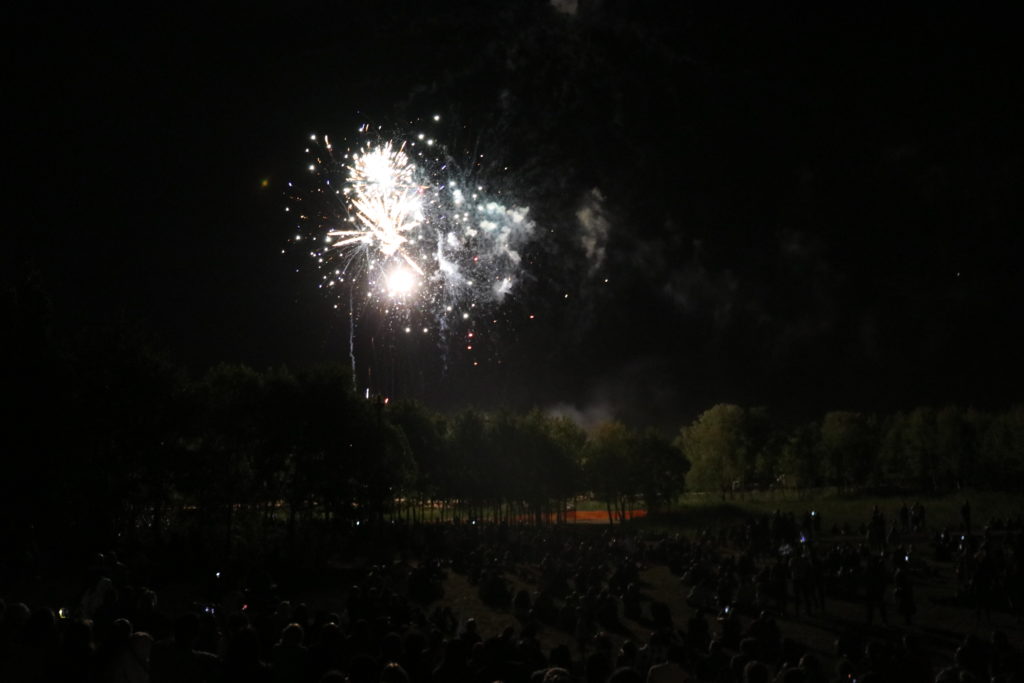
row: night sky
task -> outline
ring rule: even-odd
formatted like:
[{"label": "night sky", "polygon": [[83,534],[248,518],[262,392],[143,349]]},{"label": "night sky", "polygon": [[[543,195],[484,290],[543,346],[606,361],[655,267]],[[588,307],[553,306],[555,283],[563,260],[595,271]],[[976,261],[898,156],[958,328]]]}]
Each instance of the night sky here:
[{"label": "night sky", "polygon": [[832,409],[890,410],[953,403],[996,409],[1021,399],[1024,339],[1021,322],[1022,72],[1016,20],[977,5],[954,11],[921,5],[899,12],[846,2],[827,16],[815,5],[743,11],[713,3],[509,0],[505,2],[313,3],[213,14],[172,5],[114,14],[90,7],[63,11],[23,9],[5,22],[7,53],[7,218],[3,250],[5,285],[36,272],[46,283],[61,332],[122,320],[153,332],[178,360],[198,370],[220,361],[298,368],[326,360],[348,364],[348,319],[320,289],[313,259],[289,242],[295,230],[285,213],[287,181],[304,179],[310,133],[346,140],[364,123],[412,133],[418,122],[439,113],[438,137],[454,157],[485,153],[483,176],[529,209],[538,233],[525,250],[520,283],[480,330],[478,347],[403,338],[394,321],[367,310],[356,327],[360,366],[386,394],[421,398],[436,407],[553,408],[676,427],[718,401],[767,406],[781,416],[812,417]]}]

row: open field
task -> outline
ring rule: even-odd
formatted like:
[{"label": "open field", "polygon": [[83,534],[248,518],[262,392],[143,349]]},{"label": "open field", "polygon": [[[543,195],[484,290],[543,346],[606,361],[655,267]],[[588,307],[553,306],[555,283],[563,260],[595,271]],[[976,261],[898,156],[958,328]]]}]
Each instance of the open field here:
[{"label": "open field", "polygon": [[[856,497],[822,493],[813,497],[776,494],[748,495],[724,501],[717,496],[688,494],[669,513],[614,525],[615,532],[646,537],[680,533],[692,538],[703,531],[714,532],[737,525],[753,515],[769,514],[777,509],[798,517],[813,508],[823,518],[822,533],[814,543],[823,549],[835,544],[862,544],[863,538],[857,530],[876,504],[891,522],[902,503],[920,500],[927,510],[927,529],[899,540],[914,547],[914,582],[918,612],[910,626],[898,615],[890,586],[886,590],[889,624],[866,624],[864,604],[829,598],[825,611],[797,618],[791,613],[776,616],[784,637],[791,638],[819,657],[830,674],[836,665],[835,642],[839,636],[852,633],[869,641],[896,643],[906,633],[914,636],[936,666],[951,664],[956,647],[971,633],[987,641],[995,630],[1004,631],[1015,646],[1024,649],[1024,622],[1004,604],[994,605],[990,618],[957,600],[958,582],[953,559],[936,559],[931,544],[934,534],[944,527],[961,534],[960,508],[965,498],[971,501],[974,531],[977,535],[990,518],[1017,519],[1024,515],[1023,497],[970,491],[956,495],[905,498],[897,496]],[[276,598],[305,603],[314,611],[344,613],[350,585],[368,566],[387,561],[388,554],[370,546],[341,552],[331,567],[307,567],[279,580]],[[640,568],[639,583],[642,593],[642,616],[638,619],[624,618],[620,604],[618,625],[608,633],[618,644],[628,639],[643,645],[652,631],[651,601],[667,603],[676,629],[683,629],[695,610],[686,601],[689,587],[663,563],[650,561]],[[509,606],[486,604],[468,575],[449,567],[442,582],[443,596],[422,608],[427,612],[439,605],[450,606],[459,622],[474,617],[484,637],[497,634],[509,625],[518,630],[523,624]],[[75,606],[77,597],[70,584],[56,580],[5,589],[4,599],[21,599],[34,605]],[[200,582],[173,579],[149,584],[158,591],[162,608],[171,615],[191,609],[206,596]],[[580,506],[570,532],[584,538],[599,539],[609,528],[605,508],[593,504]],[[520,589],[537,592],[539,571],[533,561],[513,561],[503,567],[503,575],[512,593]],[[579,657],[575,635],[570,629],[543,623],[538,634],[545,653],[564,643]],[[415,566],[416,561],[397,549],[391,557],[396,567]],[[725,543],[716,549],[720,555],[737,555],[739,550]],[[850,535],[832,533],[833,526],[851,528]],[[407,587],[398,578],[393,589],[400,593]],[[751,622],[754,614],[742,614],[744,627]],[[1004,537],[1006,532],[995,532],[996,539]],[[712,617],[711,631],[718,631]]]},{"label": "open field", "polygon": [[[772,494],[744,495],[723,502],[718,496],[689,494],[669,513],[658,517],[636,519],[625,526],[634,530],[693,533],[701,529],[715,529],[734,524],[753,514],[770,514],[776,509],[799,516],[811,508],[823,517],[823,534],[816,543],[822,547],[835,543],[858,543],[863,540],[856,532],[876,504],[890,521],[896,519],[900,505],[921,501],[927,512],[925,531],[901,538],[901,542],[912,544],[921,565],[915,573],[915,594],[918,611],[911,625],[906,625],[897,613],[890,588],[886,593],[889,623],[868,625],[863,604],[834,599],[827,602],[826,612],[795,619],[792,613],[778,618],[784,637],[795,639],[821,658],[830,674],[836,664],[835,641],[842,634],[855,633],[868,640],[896,643],[907,633],[915,637],[934,663],[951,665],[954,651],[968,633],[987,641],[994,631],[1002,630],[1018,648],[1024,647],[1024,623],[1004,605],[995,605],[990,618],[956,601],[957,583],[955,562],[935,560],[930,545],[933,535],[945,527],[958,533],[962,526],[960,509],[965,499],[970,500],[975,534],[992,518],[1009,519],[1024,517],[1024,497],[971,491],[954,495],[934,496],[857,496],[820,492],[815,495]],[[510,612],[489,607],[478,599],[476,587],[454,573],[445,582],[445,602],[451,604],[461,618],[475,617],[485,633],[498,633],[507,625],[519,626]],[[694,611],[686,602],[687,587],[663,565],[652,565],[640,572],[645,596],[669,604],[677,628],[683,628]],[[622,629],[610,634],[618,641],[629,639],[644,643],[651,631],[650,621],[622,618]],[[540,636],[546,650],[562,643],[574,645],[573,633],[546,626]],[[607,524],[607,513],[601,508],[582,505],[577,513],[577,523]],[[515,588],[536,589],[523,575],[511,575],[510,580]],[[854,529],[854,536],[832,535],[832,525]],[[645,603],[644,615],[649,617],[649,603]],[[744,615],[744,623],[749,623],[753,615]]]},{"label": "open field", "polygon": [[[934,664],[951,665],[954,651],[968,633],[987,641],[995,630],[1003,631],[1018,648],[1024,647],[1024,623],[1004,605],[995,605],[990,618],[957,601],[956,565],[952,560],[935,560],[931,547],[933,535],[945,527],[959,534],[962,524],[959,508],[967,498],[971,503],[975,534],[992,518],[1012,519],[1024,516],[1024,497],[971,491],[946,496],[851,496],[819,491],[816,496],[784,494],[743,495],[723,502],[718,496],[689,494],[667,514],[649,518],[639,518],[614,528],[643,533],[677,532],[687,534],[731,526],[753,515],[772,513],[775,509],[798,516],[813,508],[824,519],[823,532],[816,542],[822,548],[838,543],[860,544],[864,539],[857,531],[876,504],[890,522],[896,518],[900,504],[920,501],[927,510],[926,530],[899,539],[915,548],[915,593],[918,610],[911,625],[906,625],[897,612],[890,585],[886,591],[888,623],[867,624],[864,604],[836,599],[828,600],[825,612],[797,618],[791,613],[776,617],[784,637],[796,640],[821,659],[830,674],[836,665],[835,642],[838,636],[851,633],[870,641],[897,643],[906,633],[914,636]],[[630,639],[642,645],[651,633],[650,600],[668,603],[676,628],[683,629],[695,610],[686,603],[688,587],[662,563],[643,567],[640,575],[644,598],[642,619],[621,618],[621,627],[609,632],[616,643]],[[451,606],[460,622],[473,616],[484,635],[500,633],[506,626],[523,626],[510,610],[487,605],[480,599],[478,587],[461,574],[448,571],[441,603]],[[596,535],[608,528],[606,511],[595,502],[579,507],[574,524],[589,528]],[[574,633],[556,626],[542,625],[539,636],[545,651],[563,643],[577,653]],[[521,588],[536,592],[535,568],[519,565],[504,574],[513,592]],[[853,535],[832,534],[832,526],[852,528]],[[744,625],[749,624],[754,615],[743,615]],[[312,602],[318,597],[310,595],[306,598]]]}]

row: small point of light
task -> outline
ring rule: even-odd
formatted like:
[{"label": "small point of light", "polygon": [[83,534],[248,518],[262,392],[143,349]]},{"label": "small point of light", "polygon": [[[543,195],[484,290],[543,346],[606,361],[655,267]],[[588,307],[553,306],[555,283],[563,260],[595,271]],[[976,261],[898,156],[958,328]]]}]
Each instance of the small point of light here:
[{"label": "small point of light", "polygon": [[411,332],[411,328],[406,326],[405,331],[407,334]]},{"label": "small point of light", "polygon": [[309,167],[310,172],[311,171],[315,171],[315,165],[311,164]]},{"label": "small point of light", "polygon": [[315,141],[316,141],[316,134],[311,134],[310,136],[310,140]]},{"label": "small point of light", "polygon": [[462,316],[463,319],[468,319],[469,315],[468,313],[463,313]]},{"label": "small point of light", "polygon": [[564,299],[568,299],[569,298],[569,294],[567,293],[565,294],[564,295]]},{"label": "small point of light", "polygon": [[529,314],[529,319],[531,320],[535,319],[535,317],[532,313],[530,316]]},{"label": "small point of light", "polygon": [[435,121],[439,121],[440,119],[440,115],[436,114],[433,116],[433,120]]},{"label": "small point of light", "polygon": [[423,333],[427,333],[428,332],[428,328],[424,327],[422,330]]},{"label": "small point of light", "polygon": [[267,188],[269,185],[269,179],[265,178],[266,179],[261,180],[260,184],[262,188]]}]

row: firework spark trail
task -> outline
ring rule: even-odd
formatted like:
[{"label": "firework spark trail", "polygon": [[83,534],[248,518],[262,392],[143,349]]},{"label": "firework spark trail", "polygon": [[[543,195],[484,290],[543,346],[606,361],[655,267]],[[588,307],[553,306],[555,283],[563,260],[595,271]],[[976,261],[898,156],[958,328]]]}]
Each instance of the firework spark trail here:
[{"label": "firework spark trail", "polygon": [[353,389],[355,392],[357,379],[355,345],[355,320],[354,297],[352,288],[349,288],[349,351]]},{"label": "firework spark trail", "polygon": [[362,229],[354,230],[330,230],[327,237],[341,237],[332,246],[338,248],[359,243],[375,246],[384,256],[398,255],[421,276],[424,271],[402,247],[408,240],[407,233],[422,224],[423,210],[420,194],[424,188],[413,183],[415,168],[404,151],[404,144],[395,150],[390,141],[379,147],[367,149],[366,153],[353,155],[353,163],[349,167],[347,194],[351,195],[350,200],[352,209]]}]

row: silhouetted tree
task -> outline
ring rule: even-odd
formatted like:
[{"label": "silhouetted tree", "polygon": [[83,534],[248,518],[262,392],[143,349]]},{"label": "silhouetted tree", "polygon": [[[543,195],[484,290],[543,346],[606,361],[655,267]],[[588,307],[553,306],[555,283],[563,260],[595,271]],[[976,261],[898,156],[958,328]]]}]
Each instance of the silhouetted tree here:
[{"label": "silhouetted tree", "polygon": [[691,464],[688,480],[694,490],[717,491],[730,487],[734,481],[742,481],[749,472],[749,467],[752,462],[747,431],[747,418],[743,407],[731,404],[717,404],[703,413],[690,425],[683,427],[675,443]]},{"label": "silhouetted tree", "polygon": [[858,412],[848,411],[831,411],[824,416],[821,426],[821,443],[826,475],[831,484],[841,489],[857,484],[865,483],[875,470],[878,445],[876,422],[874,418]]},{"label": "silhouetted tree", "polygon": [[780,474],[784,475],[786,485],[800,489],[815,487],[820,485],[822,473],[821,465],[821,428],[817,423],[808,423],[793,430],[783,443],[778,467]]},{"label": "silhouetted tree", "polygon": [[635,475],[635,468],[631,462],[634,445],[634,437],[625,425],[617,421],[607,421],[598,425],[584,448],[584,473],[589,486],[598,499],[605,501],[610,523],[614,522],[615,514],[624,522],[627,499],[637,490]]},{"label": "silhouetted tree", "polygon": [[670,505],[685,489],[686,475],[690,468],[690,464],[679,449],[666,438],[651,429],[636,436],[632,447],[633,465],[639,485],[648,512],[653,514]]}]

